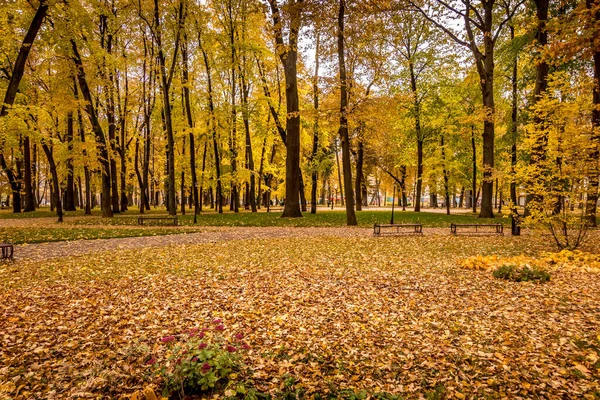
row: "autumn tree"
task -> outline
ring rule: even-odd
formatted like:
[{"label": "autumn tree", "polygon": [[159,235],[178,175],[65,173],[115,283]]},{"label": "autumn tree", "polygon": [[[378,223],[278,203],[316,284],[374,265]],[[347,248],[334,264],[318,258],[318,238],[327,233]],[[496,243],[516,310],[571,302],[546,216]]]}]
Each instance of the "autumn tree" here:
[{"label": "autumn tree", "polygon": [[[440,0],[434,0],[431,7],[427,8],[419,3],[409,0],[410,5],[431,23],[444,32],[457,44],[467,49],[471,52],[480,80],[480,88],[482,95],[482,101],[486,115],[483,132],[483,152],[484,180],[482,186],[482,195],[481,208],[479,216],[483,218],[493,218],[494,214],[492,205],[493,195],[493,182],[495,131],[494,72],[494,50],[499,37],[504,27],[510,19],[517,11],[525,0],[518,0],[511,6],[509,14],[497,22],[499,5],[495,0],[483,1],[474,4],[469,0],[461,0],[448,3]],[[446,22],[461,19],[463,32],[458,33],[453,24]]]},{"label": "autumn tree", "polygon": [[[300,181],[300,116],[298,92],[297,62],[298,54],[298,37],[300,29],[303,0],[290,0],[281,10],[277,0],[268,0],[270,6],[277,53],[283,66],[286,85],[286,137],[286,192],[285,205],[282,217],[302,217],[298,193]],[[287,43],[285,43],[283,29],[284,20],[282,10],[288,15],[288,36]]]},{"label": "autumn tree", "polygon": [[[0,111],[0,118],[3,119],[8,115],[9,109],[14,103],[25,68],[27,60],[35,39],[41,26],[47,14],[49,6],[48,1],[44,0],[40,0],[39,5],[34,15],[28,30],[23,41],[11,72],[10,80],[5,93],[3,102]],[[4,146],[0,146],[0,164],[9,181],[12,190],[13,200],[13,212],[17,213],[21,212],[21,184],[17,178],[18,172],[15,172],[8,164],[4,155]],[[28,203],[26,206],[26,211],[33,211],[31,202],[33,194],[31,190],[28,186],[27,191]],[[27,139],[26,146],[26,157],[28,160],[29,143]],[[30,167],[29,163],[26,172]]]}]

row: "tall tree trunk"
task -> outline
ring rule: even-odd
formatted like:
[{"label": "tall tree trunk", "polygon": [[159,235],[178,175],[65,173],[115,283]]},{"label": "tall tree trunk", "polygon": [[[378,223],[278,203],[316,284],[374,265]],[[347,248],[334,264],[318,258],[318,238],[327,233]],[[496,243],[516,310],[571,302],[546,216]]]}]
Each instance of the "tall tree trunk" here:
[{"label": "tall tree trunk", "polygon": [[362,180],[363,176],[363,165],[364,147],[362,139],[362,131],[363,127],[360,127],[361,131],[358,138],[358,148],[357,150],[355,187],[356,195],[356,210],[361,212],[363,200],[362,195],[363,184]]},{"label": "tall tree trunk", "polygon": [[139,139],[136,139],[135,147],[134,160],[134,168],[136,176],[138,181],[138,185],[140,188],[140,197],[139,206],[140,214],[144,214],[146,193],[145,193],[143,180],[142,175],[140,171],[139,164]]},{"label": "tall tree trunk", "polygon": [[31,151],[30,140],[28,136],[25,136],[23,143],[24,170],[24,177],[25,199],[25,207],[24,211],[27,212],[35,211],[35,199],[33,190],[32,179],[32,168]]},{"label": "tall tree trunk", "polygon": [[[479,218],[494,218],[493,205],[492,206],[493,196],[493,179],[494,157],[494,122],[492,118],[486,118],[484,122],[483,145],[483,170],[482,193],[481,205]],[[490,82],[493,78],[493,61],[490,66],[485,67],[492,70],[488,72],[488,77],[489,81],[482,83],[483,90],[484,106],[492,116],[495,112],[495,107],[493,95],[493,82]]]},{"label": "tall tree trunk", "polygon": [[111,208],[110,187],[111,189],[109,155],[104,133],[100,124],[98,118],[86,77],[81,58],[75,41],[71,40],[73,54],[72,58],[77,68],[77,79],[84,99],[86,103],[85,107],[96,139],[98,150],[99,161],[102,167],[102,217],[112,217],[113,213]]},{"label": "tall tree trunk", "polygon": [[63,221],[63,214],[58,177],[55,161],[51,150],[46,143],[42,140],[42,147],[45,154],[48,160],[50,170],[52,178],[53,189],[53,193],[52,193],[58,219],[58,223]]},{"label": "tall tree trunk", "polygon": [[285,143],[287,151],[286,160],[286,192],[285,205],[282,217],[302,217],[299,198],[300,182],[299,177],[301,173],[300,168],[300,116],[297,77],[297,43],[300,27],[302,1],[297,1],[290,10],[289,37],[287,47],[284,43],[282,24],[280,20],[281,16],[276,0],[268,0],[270,5],[277,49],[284,71],[286,87],[286,139]]},{"label": "tall tree trunk", "polygon": [[315,111],[315,119],[313,125],[313,142],[311,156],[311,195],[311,214],[316,214],[317,210],[317,186],[318,178],[317,157],[319,142],[319,87],[318,89],[319,70],[320,33],[317,30],[316,34],[315,49],[315,66],[313,78],[313,104]]},{"label": "tall tree trunk", "polygon": [[202,198],[204,190],[204,180],[206,165],[206,161],[208,145],[208,141],[204,141],[204,146],[202,160],[201,179],[200,177],[199,193],[200,199],[198,199],[198,204],[197,202],[198,209],[198,213],[203,210],[202,209],[203,203]]},{"label": "tall tree trunk", "polygon": [[416,185],[416,189],[414,211],[419,213],[421,210],[422,185],[423,167],[423,147],[424,143],[423,140],[417,140],[417,170]]},{"label": "tall tree trunk", "polygon": [[74,173],[72,159],[73,146],[74,130],[74,126],[73,113],[68,111],[67,116],[67,132],[66,137],[68,149],[68,153],[66,162],[67,174],[64,210],[67,211],[76,211],[75,202],[75,186]]},{"label": "tall tree trunk", "polygon": [[[89,168],[86,162],[84,165],[84,172],[85,194],[85,200],[84,215],[91,215],[92,202],[91,183],[91,176]],[[85,143],[85,131],[83,123],[83,118],[80,107],[77,111],[78,117],[78,130],[81,143]],[[75,80],[74,85],[74,91],[75,99],[78,99],[79,97],[77,86],[77,82]],[[85,160],[87,158],[87,151],[84,149],[82,154]]]},{"label": "tall tree trunk", "polygon": [[202,32],[198,31],[198,39],[199,47],[202,53],[207,77],[208,100],[212,137],[214,156],[216,179],[215,207],[219,213],[223,213],[222,200],[222,188],[220,166],[220,162],[217,133],[217,122],[215,114],[211,74],[211,69],[206,49],[202,46],[201,33]]},{"label": "tall tree trunk", "polygon": [[401,190],[402,204],[402,211],[406,211],[407,201],[406,185],[407,169],[406,165],[401,165],[400,167],[401,181],[400,186]]},{"label": "tall tree trunk", "polygon": [[[190,164],[192,184],[192,198],[195,216],[199,213],[201,208],[198,191],[198,185],[196,169],[196,156],[195,139],[193,131],[194,124],[191,107],[189,83],[188,60],[188,50],[187,45],[188,41],[186,33],[184,35],[184,39],[182,43],[182,79],[184,100],[187,124],[190,130],[189,134]],[[205,142],[204,150],[203,165],[206,157],[206,144]]]},{"label": "tall tree trunk", "polygon": [[[245,132],[245,136],[246,158],[247,168],[250,172],[250,184],[247,202],[249,202],[252,212],[257,212],[256,197],[256,177],[254,173],[254,164],[252,147],[250,131],[248,98],[250,89],[248,84],[246,81],[245,71],[240,71],[241,84],[241,88],[243,112],[243,121]],[[245,59],[243,58],[242,65],[246,65]]]},{"label": "tall tree trunk", "polygon": [[161,26],[159,14],[159,0],[154,0],[154,26],[156,31],[154,35],[158,51],[159,68],[161,84],[161,89],[163,97],[163,113],[165,122],[167,141],[167,182],[166,194],[167,200],[167,208],[170,215],[176,215],[175,190],[175,150],[174,135],[172,123],[171,101],[169,93],[170,91],[170,83],[167,75],[166,62],[166,58],[164,52],[162,43]]},{"label": "tall tree trunk", "polygon": [[[105,109],[108,126],[108,143],[110,146],[109,158],[111,189],[111,200],[113,213],[120,213],[119,203],[118,180],[116,158],[116,123],[115,110],[114,87],[114,76],[112,67],[108,67],[108,79],[104,89],[105,98],[106,102]],[[112,52],[113,35],[108,25],[108,15],[103,14],[100,18],[101,46],[110,56]],[[103,65],[106,69],[106,60]]]},{"label": "tall tree trunk", "polygon": [[[339,159],[338,139],[334,137],[334,142],[336,158],[338,177],[339,190],[343,193],[344,189],[342,177],[342,170]],[[344,200],[344,196],[342,196],[341,199],[341,204],[343,207],[345,203]]]},{"label": "tall tree trunk", "polygon": [[263,196],[262,189],[263,172],[266,150],[266,144],[267,140],[266,135],[263,141],[259,168],[258,177],[258,194],[257,196],[259,200],[257,205],[259,210],[261,207],[261,202],[266,206],[262,200],[263,199],[262,194]]},{"label": "tall tree trunk", "polygon": [[[10,80],[6,90],[4,100],[0,109],[0,118],[5,117],[8,113],[8,108],[13,105],[21,80],[23,76],[28,56],[38,32],[47,13],[48,9],[48,4],[47,0],[41,0],[20,48],[19,53],[15,62]],[[8,179],[13,195],[13,213],[21,213],[20,183],[17,179],[17,175],[7,163],[4,156],[4,143],[0,148],[0,164]]]},{"label": "tall tree trunk", "polygon": [[228,31],[229,38],[231,70],[231,79],[230,83],[231,87],[231,123],[229,140],[231,172],[231,196],[230,209],[236,213],[239,212],[239,197],[237,169],[237,158],[238,154],[237,145],[237,118],[236,95],[236,74],[237,62],[236,58],[235,29],[233,15],[233,6],[230,0],[227,2],[228,14],[228,20],[229,24]]},{"label": "tall tree trunk", "polygon": [[[515,177],[517,161],[517,121],[518,105],[517,101],[518,91],[518,58],[516,55],[512,66],[511,87],[512,85],[511,102],[511,147],[511,176],[510,189],[511,211],[511,234],[514,236],[519,236],[520,232],[518,208],[517,189],[516,177]],[[509,28],[511,41],[514,40],[514,26],[512,20]]]},{"label": "tall tree trunk", "polygon": [[444,188],[445,192],[445,196],[446,214],[450,216],[450,203],[449,180],[449,176],[448,171],[446,167],[446,160],[445,149],[444,134],[442,134],[441,139],[441,155],[443,166]]},{"label": "tall tree trunk", "polygon": [[125,144],[120,145],[124,148],[120,152],[121,155],[120,160],[120,175],[119,173],[120,181],[120,212],[124,212],[127,211],[129,202],[127,192],[127,161],[126,157]]},{"label": "tall tree trunk", "polygon": [[[123,212],[127,211],[129,202],[129,197],[127,193],[127,156],[129,145],[129,141],[127,141],[127,132],[126,125],[128,109],[129,91],[127,69],[124,74],[125,84],[125,90],[123,103],[119,102],[120,136],[119,141],[117,144],[117,148],[120,158],[120,211]],[[117,86],[117,91],[119,88],[119,80],[116,78]]]},{"label": "tall tree trunk", "polygon": [[412,59],[409,62],[409,67],[411,86],[411,90],[413,97],[413,109],[415,129],[417,140],[417,175],[416,194],[418,201],[415,202],[414,212],[420,212],[421,208],[422,185],[423,175],[423,149],[424,139],[421,124],[420,104],[417,86],[417,80]]},{"label": "tall tree trunk", "polygon": [[85,201],[84,197],[83,192],[81,177],[79,175],[77,179],[78,185],[78,199],[79,205],[78,205],[81,210],[85,209]]},{"label": "tall tree trunk", "polygon": [[301,209],[302,213],[307,211],[307,200],[305,194],[305,187],[302,174],[300,171],[299,180],[299,193],[300,199]]},{"label": "tall tree trunk", "polygon": [[[537,130],[535,140],[531,150],[530,165],[540,165],[546,160],[547,152],[548,137],[546,131],[546,120],[537,112],[534,113],[533,122]],[[546,25],[548,18],[548,12],[549,0],[535,0],[537,21],[535,37],[538,46],[542,49],[548,45],[548,35],[546,29]],[[540,101],[547,90],[549,67],[544,58],[541,58],[536,65],[536,77],[533,100],[534,105]],[[527,193],[526,206],[524,216],[531,216],[532,207],[539,207],[543,199],[542,193]],[[532,182],[545,179],[535,171],[532,178]]]},{"label": "tall tree trunk", "polygon": [[[600,176],[600,52],[597,45],[592,53],[594,76],[594,83],[592,101],[594,107],[592,111],[592,125],[593,133],[591,143],[592,148],[590,154],[590,158],[592,167],[590,173],[590,182],[587,196],[586,207],[586,217],[590,226],[597,227],[597,205],[599,196]],[[586,6],[589,11],[595,5],[596,11],[592,17],[592,22],[596,26],[600,25],[600,9],[597,1],[586,0]]]},{"label": "tall tree trunk", "polygon": [[471,200],[472,212],[477,214],[477,198],[475,197],[477,192],[477,159],[476,146],[474,132],[474,126],[471,126],[471,136],[472,158],[472,183]]},{"label": "tall tree trunk", "polygon": [[338,21],[337,44],[340,84],[340,122],[339,133],[342,143],[342,160],[344,176],[344,183],[346,207],[346,214],[347,226],[357,225],[356,215],[354,208],[354,194],[352,188],[352,178],[350,154],[350,149],[347,114],[347,105],[348,101],[347,84],[344,43],[344,27],[345,5],[345,0],[340,0],[339,5]]},{"label": "tall tree trunk", "polygon": [[[186,197],[185,180],[185,171],[183,168],[181,172],[180,192],[181,214],[185,216],[185,207],[186,201],[187,195]],[[183,140],[182,149],[182,157],[185,158],[186,141],[184,136]]]},{"label": "tall tree trunk", "polygon": [[40,193],[40,172],[38,166],[38,156],[37,145],[35,142],[32,147],[33,147],[32,151],[33,155],[32,158],[33,163],[32,164],[32,178],[34,181],[33,185],[34,189],[35,208],[39,208],[41,200]]}]

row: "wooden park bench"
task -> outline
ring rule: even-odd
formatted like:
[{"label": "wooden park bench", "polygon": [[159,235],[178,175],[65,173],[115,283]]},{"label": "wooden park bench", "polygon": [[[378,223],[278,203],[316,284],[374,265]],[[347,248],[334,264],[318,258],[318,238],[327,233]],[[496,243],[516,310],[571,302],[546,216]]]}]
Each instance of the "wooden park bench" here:
[{"label": "wooden park bench", "polygon": [[173,225],[176,226],[178,225],[178,217],[176,216],[141,216],[139,217],[138,218],[138,225],[144,225],[145,220],[146,221],[164,221],[169,222]]},{"label": "wooden park bench", "polygon": [[418,224],[374,224],[374,230],[373,234],[376,236],[387,235],[398,235],[407,234],[422,235],[422,224],[416,223]]},{"label": "wooden park bench", "polygon": [[492,234],[503,235],[503,224],[461,224],[451,223],[451,232],[454,236],[458,234],[458,229],[464,228],[468,230],[464,233],[471,234]]},{"label": "wooden park bench", "polygon": [[13,261],[14,249],[13,244],[7,244],[1,243],[0,245],[1,253],[0,257],[0,261]]},{"label": "wooden park bench", "polygon": [[269,207],[267,208],[267,212],[283,212],[284,208],[285,207],[279,206],[275,206],[273,207]]}]

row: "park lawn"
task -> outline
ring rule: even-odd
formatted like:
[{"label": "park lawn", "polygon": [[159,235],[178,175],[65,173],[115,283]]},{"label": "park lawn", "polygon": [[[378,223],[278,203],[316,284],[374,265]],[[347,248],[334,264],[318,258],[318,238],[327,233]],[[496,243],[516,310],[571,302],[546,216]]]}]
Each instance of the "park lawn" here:
[{"label": "park lawn", "polygon": [[[259,227],[274,226],[297,227],[340,227],[346,225],[346,216],[345,211],[335,210],[321,210],[316,214],[304,213],[302,218],[281,218],[281,212],[264,212],[252,213],[244,210],[238,213],[228,212],[221,214],[210,211],[201,213],[197,218],[196,226],[254,226]],[[426,212],[417,213],[410,211],[403,212],[395,210],[394,217],[394,223],[421,223],[427,227],[449,227],[452,222],[459,223],[499,223],[510,224],[510,220],[499,213],[497,219],[479,219],[476,215],[468,214],[445,215],[441,213]],[[137,225],[137,214],[135,215],[120,215],[110,219],[103,219],[99,217],[89,217],[73,219],[75,224],[88,225],[106,224],[111,225]],[[360,227],[371,227],[376,223],[389,223],[391,215],[389,210],[371,210],[357,212],[357,219]],[[180,225],[194,225],[193,215],[178,216]]]},{"label": "park lawn", "polygon": [[[173,334],[181,342],[190,328],[214,328],[213,319],[222,319],[228,339],[240,333],[251,349],[241,353],[244,369],[232,377],[232,388],[242,385],[282,399],[293,393],[334,398],[390,393],[405,398],[593,398],[600,394],[600,280],[596,273],[553,269],[551,280],[544,284],[510,282],[494,279],[488,271],[465,270],[457,266],[460,260],[475,255],[531,255],[550,250],[550,241],[539,237],[463,237],[435,236],[388,238],[350,238],[328,237],[233,241],[187,246],[125,250],[39,262],[22,262],[0,266],[0,390],[15,398],[116,398],[161,382],[151,372],[165,363],[167,345],[160,340]],[[599,242],[589,242],[586,250],[598,253]],[[224,387],[213,395],[224,397]]]},{"label": "park lawn", "polygon": [[40,227],[0,227],[0,242],[16,244],[24,244],[82,240],[154,236],[187,233],[198,231],[202,228],[183,229],[175,227],[157,227],[143,228],[110,226],[102,227],[49,226]]},{"label": "park lawn", "polygon": [[[157,223],[151,221],[143,227],[138,225],[138,210],[131,210],[121,214],[117,214],[112,218],[103,218],[97,213],[91,216],[85,216],[79,211],[65,214],[64,223],[57,223],[48,217],[51,213],[47,210],[38,210],[32,213],[12,214],[5,210],[0,213],[0,218],[6,226],[0,225],[0,241],[17,244],[81,240],[153,236],[195,232],[211,226],[222,227],[342,227],[346,225],[345,211],[337,210],[321,210],[316,214],[305,213],[303,218],[281,218],[279,213],[269,213],[263,212],[253,213],[244,210],[239,213],[227,212],[220,214],[213,212],[204,212],[197,217],[197,224],[193,222],[193,215],[178,215],[179,226],[152,225]],[[441,213],[427,212],[422,213],[395,211],[394,223],[421,223],[426,227],[449,227],[451,223],[500,223],[509,224],[509,219],[499,214],[496,219],[479,219],[476,215],[466,214],[446,215]],[[357,212],[359,227],[371,227],[376,223],[389,223],[391,214],[389,210],[371,210]],[[154,209],[146,215],[154,217],[167,215],[164,210]],[[16,216],[13,221],[20,223],[14,226],[10,226],[11,220],[8,216]]]},{"label": "park lawn", "polygon": [[[0,210],[0,219],[24,219],[47,218],[56,218],[56,211],[51,211],[49,207],[41,207],[32,212],[23,212],[16,214],[12,212],[12,209],[6,208]],[[88,218],[95,217],[101,217],[102,213],[99,207],[92,209],[92,216],[85,216],[84,210],[78,209],[75,211],[63,211],[65,218],[74,217],[84,217]],[[128,210],[123,213],[118,213],[114,215],[139,215],[139,209],[136,207]],[[165,214],[165,209],[161,208],[155,209],[153,208],[145,213],[154,214]]]},{"label": "park lawn", "polygon": [[[117,214],[112,218],[103,218],[99,215],[85,216],[79,211],[65,215],[64,223],[58,223],[48,218],[48,210],[39,210],[32,213],[17,214],[16,222],[21,218],[29,218],[15,226],[0,226],[0,241],[17,244],[81,240],[153,236],[195,232],[211,226],[220,227],[341,227],[346,225],[345,211],[335,210],[320,211],[316,214],[305,213],[303,218],[281,218],[279,213],[268,213],[264,212],[254,213],[243,211],[239,213],[227,212],[220,214],[213,212],[204,212],[197,217],[197,224],[193,222],[193,215],[178,215],[179,226],[152,225],[158,222],[151,222],[143,227],[138,225],[139,212],[132,210],[122,214]],[[470,214],[445,215],[441,213],[427,212],[422,213],[395,211],[394,223],[421,223],[426,227],[449,227],[451,223],[509,223],[508,219],[499,214],[496,219],[479,219],[476,215]],[[357,216],[360,227],[371,227],[376,223],[389,223],[391,212],[382,210],[357,211]],[[167,215],[163,210],[157,209],[146,215],[154,217]],[[3,211],[0,215],[4,223],[10,224],[10,219],[5,216],[14,215]],[[37,221],[43,217],[43,223]]]}]

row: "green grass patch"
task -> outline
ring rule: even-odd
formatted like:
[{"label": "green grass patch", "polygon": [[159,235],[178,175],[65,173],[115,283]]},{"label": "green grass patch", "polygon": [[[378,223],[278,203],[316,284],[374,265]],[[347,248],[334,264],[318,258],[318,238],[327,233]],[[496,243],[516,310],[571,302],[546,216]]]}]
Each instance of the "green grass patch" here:
[{"label": "green grass patch", "polygon": [[[42,218],[57,218],[56,211],[51,211],[49,207],[42,207],[32,212],[13,213],[11,209],[7,208],[0,210],[0,219],[19,219]],[[84,210],[79,209],[75,211],[66,211],[63,213],[65,218],[76,217],[84,217],[88,218],[97,217],[101,217],[102,215],[100,208],[93,208],[91,217],[84,214]],[[139,215],[139,209],[136,207],[126,211],[123,213],[115,213],[115,216],[130,216]],[[165,214],[166,212],[164,208],[153,208],[145,213],[152,214]]]},{"label": "green grass patch", "polygon": [[550,274],[545,269],[536,266],[532,267],[526,265],[522,266],[510,265],[503,265],[495,270],[492,275],[496,278],[518,282],[526,282],[530,281],[536,283],[543,283],[550,280]]},{"label": "green grass patch", "polygon": [[189,229],[183,230],[176,228],[141,228],[137,229],[133,228],[122,229],[114,228],[72,228],[50,227],[35,228],[12,227],[10,228],[0,228],[0,242],[17,244],[30,243],[40,243],[66,241],[96,239],[154,236],[167,235],[179,233],[190,233],[198,230]]},{"label": "green grass patch", "polygon": [[[316,214],[304,213],[303,218],[281,218],[281,212],[263,212],[253,213],[245,211],[237,213],[229,212],[221,214],[213,212],[203,212],[197,218],[197,226],[245,226],[264,227],[271,226],[294,227],[337,227],[346,226],[346,216],[345,211],[321,211]],[[503,218],[489,219],[480,219],[475,215],[469,214],[446,215],[441,213],[423,212],[417,213],[410,211],[395,211],[394,222],[399,224],[406,223],[420,223],[427,227],[449,227],[452,222],[459,223],[480,223],[503,222]],[[93,225],[105,224],[110,225],[136,225],[139,214],[132,215],[131,214],[118,215],[111,219],[104,219],[97,217],[88,217],[75,220],[74,224]],[[381,224],[390,223],[391,211],[374,211],[357,211],[358,226],[365,227],[371,227],[376,223]],[[179,224],[184,225],[194,225],[193,215],[179,215]]]}]

